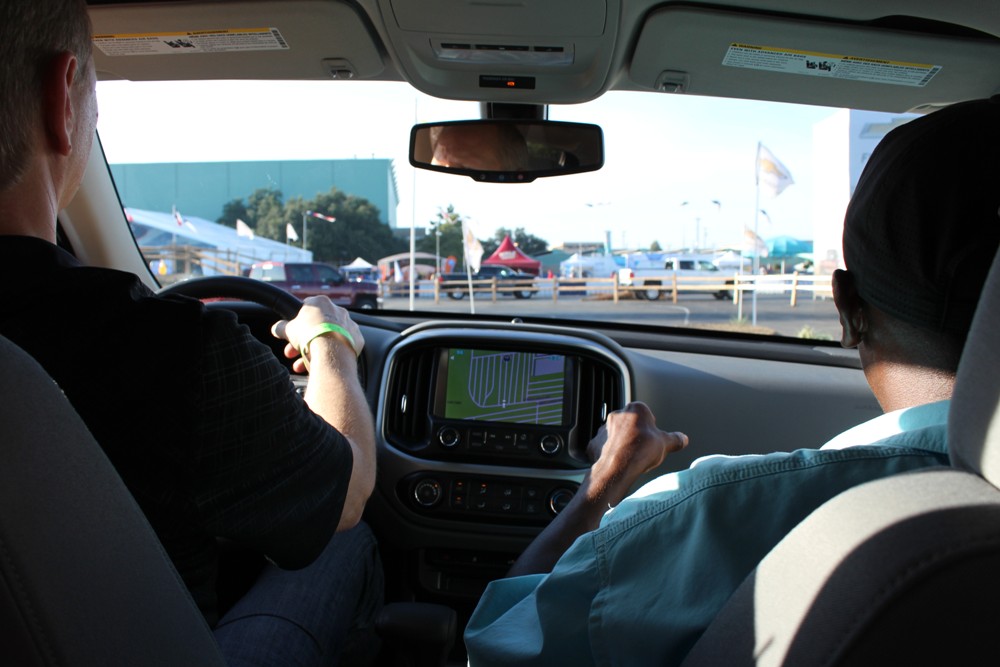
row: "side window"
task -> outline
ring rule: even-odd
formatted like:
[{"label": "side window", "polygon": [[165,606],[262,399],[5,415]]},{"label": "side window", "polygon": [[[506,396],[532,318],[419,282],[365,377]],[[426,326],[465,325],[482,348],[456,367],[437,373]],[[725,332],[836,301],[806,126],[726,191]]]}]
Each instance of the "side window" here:
[{"label": "side window", "polygon": [[277,266],[269,264],[255,265],[250,270],[249,277],[264,281],[282,281],[286,280],[285,272],[283,266]]},{"label": "side window", "polygon": [[299,283],[308,282],[312,282],[312,273],[309,266],[288,266],[286,269],[289,281]]},{"label": "side window", "polygon": [[675,263],[673,259],[666,260],[666,261],[664,266],[665,270],[674,270],[675,268]]},{"label": "side window", "polygon": [[680,260],[679,264],[681,270],[692,270],[695,268],[693,260]]},{"label": "side window", "polygon": [[323,284],[337,284],[343,281],[342,274],[331,267],[327,266],[317,266],[317,270],[319,282]]},{"label": "side window", "polygon": [[710,262],[705,260],[698,260],[698,269],[706,271],[717,271],[718,267]]}]

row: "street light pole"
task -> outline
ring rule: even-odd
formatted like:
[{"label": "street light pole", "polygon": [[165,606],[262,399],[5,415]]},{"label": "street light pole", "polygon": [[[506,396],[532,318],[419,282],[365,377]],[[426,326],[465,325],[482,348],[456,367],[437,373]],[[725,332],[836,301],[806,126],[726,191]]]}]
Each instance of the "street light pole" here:
[{"label": "street light pole", "polygon": [[435,255],[436,261],[436,276],[440,275],[441,271],[440,252],[440,240],[441,232],[435,226],[436,251]]}]

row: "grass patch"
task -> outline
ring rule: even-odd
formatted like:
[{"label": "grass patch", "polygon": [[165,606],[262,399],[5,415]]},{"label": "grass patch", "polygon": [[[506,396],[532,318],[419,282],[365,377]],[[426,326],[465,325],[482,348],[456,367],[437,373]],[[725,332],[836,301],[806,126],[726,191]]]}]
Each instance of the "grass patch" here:
[{"label": "grass patch", "polygon": [[831,335],[818,332],[809,325],[804,325],[796,335],[797,338],[808,339],[828,341],[832,341],[834,339]]}]

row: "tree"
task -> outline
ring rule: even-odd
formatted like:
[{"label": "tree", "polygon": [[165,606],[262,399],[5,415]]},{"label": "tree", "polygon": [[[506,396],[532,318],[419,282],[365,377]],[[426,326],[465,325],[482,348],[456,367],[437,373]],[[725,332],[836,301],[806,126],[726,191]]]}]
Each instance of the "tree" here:
[{"label": "tree", "polygon": [[259,235],[275,240],[285,242],[284,224],[283,224],[285,208],[282,200],[283,196],[280,191],[272,188],[260,188],[253,192],[248,199],[247,211],[248,219],[243,220]]},{"label": "tree", "polygon": [[662,251],[662,248],[657,240],[654,240],[651,244],[649,248],[650,252],[658,252]]},{"label": "tree", "polygon": [[[328,192],[318,194],[314,199],[306,201],[299,196],[283,204],[281,191],[267,188],[258,189],[248,197],[245,204],[243,199],[235,199],[224,205],[219,223],[234,227],[237,218],[242,219],[261,237],[286,242],[286,228],[290,223],[301,240],[304,235],[307,249],[313,251],[315,261],[344,264],[359,256],[374,261],[384,256],[405,250],[409,244],[393,236],[391,229],[380,221],[378,209],[367,199],[351,196],[333,187]],[[306,211],[313,211],[336,218],[335,223],[312,217],[308,218],[308,235],[303,234],[303,217]]]},{"label": "tree", "polygon": [[380,221],[378,208],[366,199],[347,194],[333,186],[328,192],[319,194],[312,200],[307,201],[297,198],[287,202],[282,226],[291,223],[301,238],[303,215],[309,210],[336,218],[334,223],[312,217],[308,217],[307,249],[313,250],[315,260],[336,264],[344,264],[359,256],[374,262],[382,257],[404,251],[408,246],[407,242],[394,236],[391,229]]},{"label": "tree", "polygon": [[278,237],[264,232],[275,225],[277,220],[283,215],[282,193],[278,190],[270,188],[261,188],[256,190],[248,197],[246,202],[241,198],[234,199],[224,204],[222,214],[215,222],[235,229],[237,219],[243,220],[255,233],[265,237],[284,241],[284,236]]},{"label": "tree", "polygon": [[241,219],[249,225],[250,223],[250,216],[243,198],[237,198],[223,205],[223,209],[222,216],[215,221],[218,223],[232,228],[236,228],[236,219]]},{"label": "tree", "polygon": [[[417,241],[415,245],[417,250],[434,254],[439,246],[441,257],[455,256],[460,264],[464,260],[462,227],[463,217],[454,210],[454,206],[449,204],[447,208],[439,210],[434,220],[428,222],[432,232]],[[440,234],[439,243],[435,237],[436,233]]]},{"label": "tree", "polygon": [[549,250],[549,246],[548,242],[541,238],[527,233],[523,227],[516,228],[512,231],[502,227],[496,230],[493,238],[483,243],[484,249],[484,254],[488,256],[495,252],[506,236],[510,236],[512,241],[521,251],[530,256],[544,253]]}]

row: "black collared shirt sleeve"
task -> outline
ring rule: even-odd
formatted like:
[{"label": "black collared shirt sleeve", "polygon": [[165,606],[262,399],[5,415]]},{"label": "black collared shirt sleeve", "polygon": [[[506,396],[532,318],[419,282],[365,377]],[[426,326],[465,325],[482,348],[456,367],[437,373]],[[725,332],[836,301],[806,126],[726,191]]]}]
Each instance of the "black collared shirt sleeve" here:
[{"label": "black collared shirt sleeve", "polygon": [[209,312],[204,321],[200,376],[198,443],[188,471],[191,500],[205,531],[258,550],[282,567],[293,569],[306,566],[320,553],[336,529],[342,511],[352,467],[352,454],[347,439],[310,410],[293,388],[287,370],[277,361],[270,349],[253,338],[246,327],[238,324],[228,312]]}]

